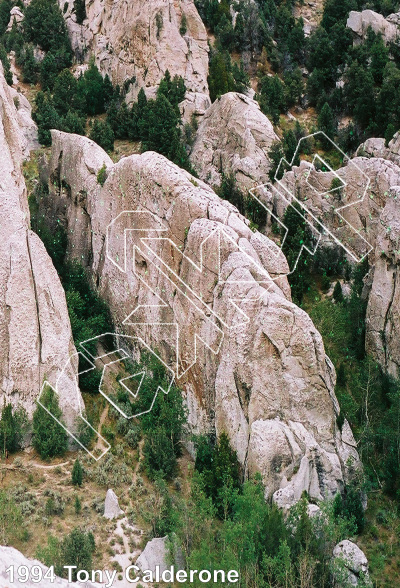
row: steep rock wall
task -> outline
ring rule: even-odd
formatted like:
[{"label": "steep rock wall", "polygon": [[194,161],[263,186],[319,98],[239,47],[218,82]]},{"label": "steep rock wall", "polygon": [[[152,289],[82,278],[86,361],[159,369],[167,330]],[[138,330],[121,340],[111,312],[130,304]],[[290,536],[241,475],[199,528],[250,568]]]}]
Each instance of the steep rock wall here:
[{"label": "steep rock wall", "polygon": [[45,378],[54,386],[61,370],[68,364],[65,374],[65,386],[60,395],[60,402],[65,411],[65,416],[71,420],[75,414],[77,401],[75,383],[77,360],[68,361],[71,354],[75,352],[64,292],[52,262],[38,236],[29,229],[29,213],[26,189],[22,172],[22,161],[26,143],[18,123],[18,115],[11,92],[4,79],[2,69],[0,73],[0,291],[0,363],[1,407],[4,399],[15,406],[20,402],[31,415]]}]

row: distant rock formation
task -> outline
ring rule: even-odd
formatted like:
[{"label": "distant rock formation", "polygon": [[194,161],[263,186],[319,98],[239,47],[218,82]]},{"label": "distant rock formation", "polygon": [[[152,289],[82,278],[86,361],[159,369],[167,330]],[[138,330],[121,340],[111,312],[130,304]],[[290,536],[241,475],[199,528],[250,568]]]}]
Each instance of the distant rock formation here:
[{"label": "distant rock formation", "polygon": [[361,12],[353,11],[350,12],[347,22],[347,27],[351,29],[355,36],[355,43],[358,44],[362,42],[366,37],[369,28],[370,26],[375,33],[380,33],[385,42],[388,43],[398,40],[400,31],[399,27],[400,21],[400,13],[390,15],[386,18],[380,14],[368,9]]},{"label": "distant rock formation", "polygon": [[[344,426],[342,435],[336,422],[339,408],[334,393],[335,371],[325,353],[322,340],[307,314],[292,303],[286,276],[289,267],[279,248],[268,238],[250,229],[248,221],[229,203],[220,199],[210,188],[160,155],[152,152],[126,157],[113,165],[102,149],[85,137],[52,131],[53,145],[48,171],[50,196],[43,204],[43,212],[50,218],[59,218],[69,237],[69,253],[86,264],[101,295],[108,301],[118,332],[135,334],[135,324],[126,320],[135,308],[142,308],[139,323],[150,322],[153,328],[139,327],[141,337],[158,350],[168,365],[173,365],[177,355],[175,322],[180,327],[179,366],[189,365],[195,336],[207,342],[208,348],[198,340],[194,365],[177,380],[183,391],[189,410],[189,423],[194,431],[206,431],[215,426],[217,434],[227,433],[245,471],[262,473],[267,495],[294,484],[293,502],[299,490],[306,490],[315,498],[333,495],[341,489],[359,463],[354,440],[349,427]],[[117,263],[124,265],[124,233],[132,227],[131,213],[120,216],[123,211],[147,211],[166,229],[162,236],[178,246],[159,241],[161,260],[186,283],[196,286],[199,298],[207,303],[208,317],[200,313],[174,282],[168,281],[157,266],[137,253],[133,267],[130,251],[140,235],[148,233],[142,224],[142,231],[128,231],[126,274]],[[202,244],[207,236],[222,234],[230,236],[222,243],[219,280],[213,268],[215,242],[210,240],[203,275],[182,254],[198,261]],[[119,262],[111,261],[106,250],[106,227],[118,217],[118,229],[108,241],[109,250],[117,249]],[[154,306],[154,297],[144,281],[158,291],[166,307]],[[105,164],[107,169],[104,187],[97,182],[97,173]],[[165,327],[166,323],[173,326],[169,332]]]},{"label": "distant rock formation", "polygon": [[[292,193],[296,193],[301,200],[307,201],[307,208],[318,217],[328,214],[335,208],[352,202],[356,205],[347,208],[343,213],[347,221],[357,230],[363,233],[373,249],[368,257],[370,270],[366,283],[365,294],[368,298],[368,304],[366,320],[366,348],[390,375],[398,377],[400,365],[400,309],[399,286],[400,274],[399,270],[400,216],[400,198],[399,138],[399,134],[393,138],[387,149],[383,139],[370,139],[358,149],[359,156],[352,159],[351,163],[335,171],[337,176],[332,172],[318,171],[314,169],[310,172],[311,164],[305,161],[285,174],[283,181],[290,185]],[[328,199],[323,195],[328,193],[335,177],[340,177],[346,187],[345,194],[335,193]],[[360,171],[370,178],[370,186],[363,200],[357,201],[363,193]],[[359,256],[364,255],[367,251],[365,243],[360,241]],[[338,225],[339,230],[348,229],[345,225]],[[311,186],[318,186],[317,191]]]},{"label": "distant rock formation", "polygon": [[171,72],[171,76],[178,75],[184,78],[188,92],[208,96],[207,76],[208,72],[208,45],[206,31],[195,6],[193,0],[122,0],[118,2],[111,2],[107,0],[86,0],[87,19],[81,25],[77,23],[74,8],[74,0],[59,0],[60,7],[63,12],[75,54],[86,61],[93,55],[102,75],[108,74],[114,85],[132,82],[127,97],[128,102],[136,100],[139,89],[143,86],[149,96],[154,93],[167,69]]},{"label": "distant rock formation", "polygon": [[[54,386],[57,377],[75,351],[64,292],[54,266],[39,237],[29,229],[29,213],[25,183],[22,173],[22,163],[27,143],[20,129],[18,112],[13,98],[15,94],[7,85],[0,67],[0,268],[0,363],[1,407],[4,400],[16,406],[19,402],[31,416],[45,378]],[[61,390],[60,403],[65,412],[65,417],[72,421],[76,412],[77,399],[76,378],[78,360],[76,356],[68,365],[65,374],[65,387]]]},{"label": "distant rock formation", "polygon": [[271,166],[268,153],[274,141],[278,140],[271,122],[261,111],[257,102],[242,94],[231,92],[218,98],[205,113],[198,129],[190,157],[193,165],[202,180],[215,187],[221,185],[222,173],[234,175],[239,185],[244,191],[255,185],[269,181],[268,173]]}]

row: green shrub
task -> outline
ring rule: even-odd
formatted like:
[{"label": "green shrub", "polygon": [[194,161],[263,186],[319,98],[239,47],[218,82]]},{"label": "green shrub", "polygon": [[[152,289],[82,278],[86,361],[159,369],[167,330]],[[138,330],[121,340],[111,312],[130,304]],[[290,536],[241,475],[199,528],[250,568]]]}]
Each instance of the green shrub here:
[{"label": "green shrub", "polygon": [[97,182],[102,186],[104,186],[104,184],[107,178],[107,168],[105,164],[103,164],[103,165],[99,170],[97,174]]},{"label": "green shrub", "polygon": [[114,133],[110,125],[106,122],[102,122],[96,119],[89,134],[90,139],[92,140],[102,147],[106,151],[110,152],[114,150],[114,140],[115,138]]}]

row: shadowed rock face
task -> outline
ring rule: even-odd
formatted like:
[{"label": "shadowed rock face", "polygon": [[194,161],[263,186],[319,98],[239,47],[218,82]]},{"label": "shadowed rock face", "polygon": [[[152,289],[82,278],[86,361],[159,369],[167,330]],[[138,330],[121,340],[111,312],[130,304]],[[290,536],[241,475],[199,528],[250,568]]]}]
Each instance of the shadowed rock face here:
[{"label": "shadowed rock face", "polygon": [[274,141],[278,140],[270,121],[261,111],[257,102],[242,94],[230,92],[217,99],[205,113],[198,130],[190,157],[192,164],[201,178],[212,186],[219,186],[222,179],[222,172],[234,175],[239,185],[243,190],[247,190],[255,185],[269,182],[268,172],[271,166],[268,157],[268,153]]},{"label": "shadowed rock face", "polygon": [[[383,139],[371,139],[359,148],[358,153],[370,157],[357,157],[351,160],[370,180],[370,186],[363,200],[358,203],[356,201],[357,194],[362,194],[363,190],[358,171],[352,163],[340,169],[335,173],[347,184],[346,195],[339,198],[339,194],[328,199],[319,195],[330,190],[334,176],[332,172],[312,171],[309,180],[305,170],[310,165],[305,163],[285,174],[284,180],[294,193],[302,200],[307,200],[307,207],[317,216],[331,215],[332,207],[344,206],[350,202],[357,203],[343,212],[345,218],[355,229],[363,234],[373,248],[368,257],[370,269],[366,282],[365,294],[368,298],[366,322],[366,348],[390,375],[398,377],[400,365],[399,322],[400,315],[399,280],[400,205],[399,200],[400,181],[399,152],[399,138],[397,134],[386,149]],[[361,256],[367,252],[360,241],[361,247],[357,253]],[[319,194],[309,185],[318,186]]]},{"label": "shadowed rock face", "polygon": [[[73,10],[74,0],[68,0],[68,10],[64,11],[65,0],[60,0],[60,7],[64,15],[74,51],[87,61],[92,54],[103,75],[108,74],[114,84],[123,85],[125,81],[134,79],[127,100],[135,100],[142,85],[148,94],[154,93],[167,68],[173,76],[177,74],[183,77],[188,91],[208,95],[207,77],[208,73],[208,47],[206,30],[195,7],[193,0],[145,0],[121,0],[117,1],[103,0],[86,1],[87,18],[82,25],[77,24]],[[183,25],[186,20],[186,33]]]},{"label": "shadowed rock face", "polygon": [[[53,386],[61,369],[67,364],[70,354],[75,352],[64,293],[55,269],[39,237],[29,229],[29,213],[26,190],[22,172],[23,152],[26,144],[18,124],[18,114],[9,88],[5,82],[1,68],[0,73],[0,293],[0,365],[1,407],[4,399],[15,406],[20,402],[31,415],[43,382],[46,378]],[[71,405],[77,405],[75,385],[77,361],[73,360],[66,371],[66,386],[60,397],[60,404],[64,407],[66,417],[72,419]]]},{"label": "shadowed rock face", "polygon": [[[334,393],[335,372],[324,351],[322,340],[307,314],[292,303],[286,278],[287,262],[275,244],[263,235],[251,231],[247,222],[232,205],[222,200],[207,186],[156,153],[150,152],[125,158],[114,165],[102,149],[86,138],[53,130],[53,144],[49,170],[51,196],[42,205],[49,218],[60,218],[67,230],[70,255],[84,261],[103,297],[109,302],[118,331],[127,335],[140,335],[172,367],[177,358],[175,328],[167,329],[166,323],[177,323],[181,330],[178,384],[182,387],[189,410],[189,421],[195,431],[204,431],[212,427],[227,433],[246,471],[262,473],[268,495],[285,488],[276,498],[284,506],[294,502],[305,488],[313,496],[333,495],[343,484],[349,473],[347,463],[350,456],[358,466],[358,458],[350,428],[345,424],[342,435],[336,425],[337,403]],[[124,210],[151,213],[155,223],[164,229],[163,239],[152,243],[152,252],[144,251],[138,237],[153,237],[142,217],[132,221],[132,213],[121,215]],[[105,163],[108,177],[103,187],[97,181],[97,173]],[[194,365],[186,371],[193,357],[193,343],[196,333],[209,347],[198,341]],[[201,274],[186,256],[199,265],[202,242],[205,263]],[[109,257],[106,250],[107,226],[115,219],[119,219],[109,236]],[[216,234],[222,237],[220,273],[218,267]],[[199,294],[196,300],[183,289],[180,278]],[[123,246],[125,231],[134,227],[140,231],[127,232],[126,272]],[[159,268],[172,268],[176,275],[171,282]],[[208,305],[206,314],[198,313],[199,299]],[[160,306],[150,288],[166,302]],[[160,257],[158,265],[154,263],[154,252]],[[134,245],[141,250],[132,255]]]}]

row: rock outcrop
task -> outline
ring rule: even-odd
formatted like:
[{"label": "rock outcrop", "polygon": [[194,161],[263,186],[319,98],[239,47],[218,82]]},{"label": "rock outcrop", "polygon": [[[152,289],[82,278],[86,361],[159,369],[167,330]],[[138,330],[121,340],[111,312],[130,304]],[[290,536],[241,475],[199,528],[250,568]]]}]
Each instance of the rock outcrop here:
[{"label": "rock outcrop", "polygon": [[22,163],[26,141],[22,135],[18,122],[18,114],[11,89],[7,86],[0,68],[0,235],[0,339],[2,343],[0,351],[0,365],[1,407],[4,400],[16,406],[20,402],[31,415],[45,378],[54,386],[61,369],[68,364],[65,373],[66,387],[61,391],[60,402],[66,413],[67,418],[72,418],[76,411],[77,395],[76,382],[77,358],[68,363],[70,355],[75,352],[64,292],[51,260],[38,236],[29,229],[29,213],[26,190],[22,172]]},{"label": "rock outcrop", "polygon": [[[69,253],[81,260],[91,273],[100,293],[109,303],[118,332],[142,338],[152,349],[156,348],[166,365],[176,366],[177,384],[181,386],[189,409],[189,422],[195,432],[215,427],[217,434],[226,431],[244,469],[252,474],[261,471],[268,496],[291,483],[317,498],[334,494],[341,489],[349,474],[349,462],[356,468],[359,462],[350,429],[342,436],[336,423],[338,407],[334,392],[335,372],[324,351],[322,340],[307,314],[292,303],[286,276],[288,269],[286,260],[276,245],[266,237],[249,229],[249,224],[232,205],[222,200],[206,185],[158,154],[151,152],[124,158],[114,165],[100,148],[84,137],[53,131],[52,153],[48,168],[50,196],[42,205],[47,218],[59,218],[69,235]],[[97,182],[97,173],[105,163],[108,176],[103,186]],[[139,235],[160,238],[147,248]],[[205,262],[200,273],[201,256]],[[217,257],[219,239],[222,244]]]},{"label": "rock outcrop", "polygon": [[111,520],[118,517],[123,514],[122,508],[120,510],[118,499],[115,493],[111,488],[107,492],[105,501],[104,512],[104,517]]},{"label": "rock outcrop", "polygon": [[[315,170],[309,162],[302,161],[300,166],[286,173],[283,180],[290,189],[292,194],[296,193],[300,200],[307,201],[307,208],[317,217],[323,219],[330,230],[335,225],[338,237],[345,246],[351,246],[353,250],[360,258],[371,249],[368,257],[370,270],[366,292],[369,296],[366,320],[366,348],[379,362],[388,373],[397,378],[400,365],[399,325],[400,302],[399,297],[399,209],[398,198],[400,182],[400,168],[397,164],[399,136],[397,134],[386,149],[383,139],[370,139],[358,149],[358,153],[365,155],[356,157],[334,173]],[[352,229],[339,222],[339,217],[331,212],[336,208],[354,203],[342,212]],[[338,178],[343,182],[343,189],[329,193],[332,187],[332,181]],[[278,198],[274,205],[281,218],[283,213],[283,199]],[[361,173],[371,181],[365,196],[361,199],[365,186]],[[362,235],[363,239],[356,237],[356,230]]]},{"label": "rock outcrop", "polygon": [[[29,559],[16,549],[8,546],[0,546],[0,586],[5,587],[12,586],[16,588],[36,588],[39,584],[41,588],[101,588],[99,584],[90,582],[69,583],[66,579],[62,579],[56,576],[51,580],[50,572],[45,579],[48,568],[38,561]],[[22,573],[18,573],[20,566],[26,566],[30,571],[34,565],[42,569],[43,573],[43,578],[40,583],[32,581],[34,578],[30,578],[26,581],[20,581],[20,578],[24,579],[26,576]],[[11,584],[10,575],[6,571],[12,564],[14,571],[14,580]],[[35,571],[35,573],[35,579],[37,576]]]},{"label": "rock outcrop", "polygon": [[[137,560],[135,565],[138,566],[141,571],[151,571],[154,575],[156,572],[156,566],[158,566],[160,575],[171,566],[168,563],[169,557],[168,544],[169,538],[166,536],[161,538],[154,538],[146,544],[145,548]],[[176,569],[184,569],[185,565],[183,554],[179,547],[176,549],[174,565]]]},{"label": "rock outcrop", "polygon": [[132,81],[127,98],[128,102],[136,99],[139,89],[143,86],[149,96],[154,93],[167,68],[172,76],[178,75],[183,76],[188,92],[208,95],[207,77],[208,73],[208,47],[206,30],[199,16],[193,0],[148,0],[144,3],[140,0],[125,0],[111,2],[107,0],[98,0],[86,1],[86,12],[87,16],[82,25],[77,23],[74,8],[74,0],[60,0],[60,7],[64,14],[73,49],[78,57],[87,61],[92,55],[103,75],[108,74],[114,85]]},{"label": "rock outcrop", "polygon": [[245,190],[257,184],[269,182],[268,173],[271,166],[268,156],[268,152],[273,142],[279,140],[270,121],[261,111],[258,103],[242,94],[230,92],[217,99],[206,112],[199,126],[195,141],[190,156],[191,161],[200,178],[215,187],[221,185],[222,173],[234,175],[239,185]]},{"label": "rock outcrop", "polygon": [[376,33],[380,33],[385,42],[388,43],[398,41],[400,31],[398,26],[400,22],[400,13],[390,15],[386,18],[380,14],[368,9],[360,12],[354,11],[350,12],[347,22],[347,27],[353,31],[356,45],[366,38],[369,27]]},{"label": "rock outcrop", "polygon": [[362,581],[362,586],[373,586],[369,579],[368,566],[368,561],[363,551],[354,543],[348,540],[344,540],[335,546],[333,553],[334,558],[339,562],[339,568],[340,572],[335,575],[340,576],[335,578],[337,586],[358,586],[360,581]]}]

